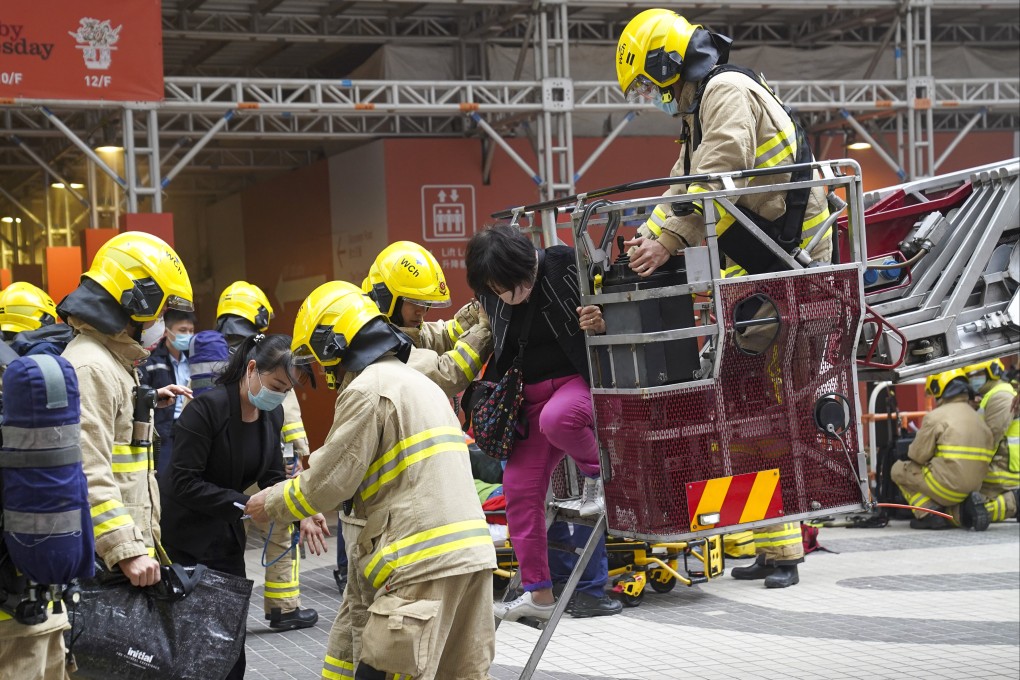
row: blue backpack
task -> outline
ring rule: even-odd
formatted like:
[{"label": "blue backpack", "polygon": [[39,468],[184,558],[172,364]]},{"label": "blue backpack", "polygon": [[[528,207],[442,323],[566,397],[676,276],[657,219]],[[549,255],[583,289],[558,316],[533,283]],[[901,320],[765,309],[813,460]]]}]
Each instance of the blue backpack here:
[{"label": "blue backpack", "polygon": [[191,388],[195,397],[215,386],[215,381],[224,370],[230,358],[229,347],[223,334],[214,330],[198,332],[192,339],[189,349],[189,362],[191,373]]},{"label": "blue backpack", "polygon": [[0,589],[4,598],[0,607],[22,623],[31,624],[46,621],[46,599],[56,602],[64,597],[65,586],[73,585],[76,579],[92,577],[94,573],[94,541],[86,481],[81,462],[79,390],[74,369],[66,359],[48,354],[18,358],[8,366],[3,378],[5,396],[0,453],[0,498],[3,540],[0,544]]}]

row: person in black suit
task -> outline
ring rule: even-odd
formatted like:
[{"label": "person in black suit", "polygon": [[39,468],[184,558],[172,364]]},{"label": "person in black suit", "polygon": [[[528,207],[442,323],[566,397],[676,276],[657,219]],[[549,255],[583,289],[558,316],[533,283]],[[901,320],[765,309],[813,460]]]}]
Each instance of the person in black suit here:
[{"label": "person in black suit", "polygon": [[[168,474],[160,479],[162,544],[173,561],[186,565],[202,564],[230,574],[245,576],[243,508],[249,499],[242,491],[257,483],[260,488],[267,488],[286,479],[281,453],[282,402],[295,383],[295,374],[291,363],[290,336],[260,334],[247,338],[238,348],[214,388],[196,397],[182,412],[176,423],[174,454]],[[320,514],[301,521],[301,538],[315,555],[325,551],[324,536],[329,534],[324,517]],[[244,678],[245,656],[243,651],[227,679]]]}]

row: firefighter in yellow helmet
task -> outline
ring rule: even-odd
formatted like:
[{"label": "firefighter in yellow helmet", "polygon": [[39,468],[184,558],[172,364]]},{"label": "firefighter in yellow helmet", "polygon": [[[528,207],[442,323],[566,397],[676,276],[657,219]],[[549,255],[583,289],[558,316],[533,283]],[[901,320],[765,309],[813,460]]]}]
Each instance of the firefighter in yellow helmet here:
[{"label": "firefighter in yellow helmet", "polygon": [[[317,610],[309,608],[302,608],[300,594],[300,553],[292,549],[293,524],[287,524],[286,529],[270,531],[269,523],[253,522],[268,541],[265,573],[264,610],[265,616],[274,630],[289,630],[314,626],[318,619]],[[267,331],[275,313],[268,298],[259,286],[242,280],[232,283],[223,290],[217,304],[216,330],[223,334],[232,352],[247,338]],[[281,433],[285,463],[290,466],[296,456],[299,462],[307,459],[310,451],[296,390],[289,390],[283,404],[284,421]],[[245,490],[249,495],[258,491],[257,486]]]},{"label": "firefighter in yellow helmet", "polygon": [[0,331],[3,336],[0,349],[0,366],[5,365],[18,356],[41,354],[59,355],[73,336],[73,329],[57,320],[56,305],[46,292],[28,282],[14,282],[0,293]]},{"label": "firefighter in yellow helmet", "polygon": [[984,500],[977,492],[986,476],[994,451],[994,444],[991,432],[971,405],[972,392],[967,376],[962,370],[956,369],[928,376],[925,390],[936,399],[937,407],[926,415],[921,426],[907,452],[907,459],[898,461],[891,467],[891,476],[910,505],[944,512],[953,515],[953,522],[936,515],[917,510],[909,525],[915,529],[946,529],[955,525],[982,531],[988,528],[989,516],[984,506]]},{"label": "firefighter in yellow helmet", "polygon": [[475,300],[462,307],[451,321],[424,322],[424,315],[431,307],[450,307],[450,295],[442,269],[432,254],[422,246],[408,241],[399,241],[380,251],[361,287],[378,305],[384,316],[411,338],[416,348],[425,351],[413,352],[408,363],[434,381],[450,396],[462,392],[480,371],[484,360],[492,351],[491,333],[487,320],[480,317],[480,307]]},{"label": "firefighter in yellow helmet", "polygon": [[[166,308],[192,309],[192,289],[187,273],[176,253],[164,241],[147,234],[128,232],[115,236],[100,249],[77,289],[46,315],[64,317],[75,333],[62,355],[75,367],[80,393],[80,442],[83,468],[87,479],[96,552],[109,568],[118,567],[135,586],[149,586],[159,581],[158,543],[160,507],[151,447],[133,444],[136,376],[133,363],[149,355],[143,347],[162,335],[161,317]],[[16,652],[24,664],[46,660],[46,671],[24,667],[10,677],[65,678],[62,628],[67,628],[66,614],[52,614],[44,625],[26,626],[0,620],[0,640],[18,639]],[[157,391],[155,406],[172,406],[177,395],[188,391],[175,386]],[[25,324],[41,323],[37,330],[51,327],[40,316],[18,312]],[[4,659],[0,662],[8,672],[11,668]],[[50,311],[51,301],[43,306]]]},{"label": "firefighter in yellow helmet", "polygon": [[1001,360],[995,359],[963,368],[979,401],[979,413],[990,430],[996,447],[988,472],[980,489],[980,493],[985,499],[985,507],[991,522],[998,522],[1017,517],[1020,504],[1020,415],[1015,410],[1017,392],[1005,379],[1005,366]]},{"label": "firefighter in yellow helmet", "polygon": [[[495,565],[494,549],[473,484],[467,450],[458,421],[439,387],[404,363],[412,349],[409,339],[386,321],[375,303],[353,284],[332,281],[316,289],[301,305],[295,323],[293,347],[295,361],[317,362],[325,368],[331,385],[347,384],[337,400],[334,423],[323,447],[312,453],[309,468],[296,477],[253,496],[246,509],[253,517],[287,522],[319,511],[334,510],[351,498],[353,514],[366,520],[357,551],[359,580],[350,579],[345,596],[369,605],[362,635],[364,641],[357,670],[336,651],[332,632],[322,676],[374,678],[386,673],[408,675],[420,680],[435,678],[486,679],[494,653],[491,570]],[[372,592],[355,592],[360,583]],[[423,638],[422,627],[432,628]]]},{"label": "firefighter in yellow helmet", "polygon": [[[653,103],[670,116],[681,118],[683,147],[671,175],[697,175],[784,166],[813,160],[805,132],[759,74],[728,64],[731,40],[690,22],[670,9],[649,9],[632,18],[620,36],[616,54],[616,68],[620,88],[632,103]],[[820,187],[808,190],[743,195],[736,204],[785,250],[791,254],[806,245],[828,215],[825,191]],[[628,242],[631,269],[646,277],[686,247],[700,245],[706,234],[702,205],[696,202],[675,213],[669,202],[658,205],[635,239]],[[726,256],[729,273],[777,271],[785,266],[717,203],[719,247]],[[694,182],[687,186],[673,185],[666,195],[693,194],[722,189],[718,183]],[[828,262],[831,257],[831,239],[825,235],[809,254],[813,262]],[[755,187],[791,181],[791,174],[761,176],[754,180]],[[748,179],[736,179],[737,188],[747,186]],[[798,175],[793,179],[811,179],[811,174]]]}]

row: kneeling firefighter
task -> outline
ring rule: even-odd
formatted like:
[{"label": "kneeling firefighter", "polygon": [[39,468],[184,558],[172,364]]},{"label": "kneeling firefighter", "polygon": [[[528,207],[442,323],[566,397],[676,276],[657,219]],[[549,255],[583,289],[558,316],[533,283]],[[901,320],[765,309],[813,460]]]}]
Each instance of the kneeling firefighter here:
[{"label": "kneeling firefighter", "polygon": [[984,498],[977,493],[987,475],[994,450],[993,435],[969,402],[973,395],[966,373],[957,369],[929,376],[926,382],[926,391],[936,399],[937,407],[926,415],[907,452],[907,460],[900,460],[893,464],[890,475],[910,505],[934,509],[952,515],[952,523],[940,516],[916,510],[909,526],[914,529],[946,529],[954,525],[981,531],[988,528],[990,518],[984,506]]},{"label": "kneeling firefighter", "polygon": [[62,608],[76,606],[76,579],[92,577],[94,570],[94,549],[86,481],[81,462],[78,385],[73,367],[62,358],[44,354],[15,359],[4,375],[9,390],[19,398],[9,400],[0,432],[4,442],[0,450],[0,522],[4,536],[0,544],[0,677],[33,680],[61,680],[66,679],[64,633],[69,621]]},{"label": "kneeling firefighter", "polygon": [[[281,631],[312,627],[318,622],[318,612],[314,609],[302,607],[300,592],[300,554],[296,542],[300,534],[291,523],[270,530],[269,524],[255,521],[255,526],[266,538],[264,605],[264,614],[271,628]],[[260,333],[267,332],[274,313],[268,298],[259,286],[243,281],[236,281],[225,288],[219,299],[217,307],[216,329],[225,339],[231,353],[246,339]],[[281,435],[284,450],[280,452],[288,469],[297,460],[307,460],[309,447],[296,390],[289,390],[283,403],[284,417]],[[193,379],[204,383],[211,378],[210,372],[220,373],[226,364],[227,356],[222,356],[215,362],[194,372]],[[214,344],[204,338],[196,338],[206,351],[214,349]],[[258,491],[257,485],[244,491],[249,495]]]},{"label": "kneeling firefighter", "polygon": [[980,399],[978,411],[991,432],[996,448],[986,476],[979,491],[985,499],[985,508],[991,522],[998,522],[1017,517],[1020,504],[1020,416],[1015,409],[1017,392],[1005,379],[1005,367],[1001,360],[995,359],[964,368],[972,388]]},{"label": "kneeling firefighter", "polygon": [[[363,644],[357,669],[338,652],[332,631],[322,676],[327,677],[384,678],[386,673],[406,674],[419,680],[438,678],[485,680],[494,654],[491,569],[495,566],[495,552],[473,484],[468,453],[459,422],[438,386],[404,363],[412,349],[410,340],[386,321],[375,303],[358,288],[345,282],[331,282],[319,287],[304,301],[296,316],[293,346],[295,361],[317,362],[326,369],[331,386],[347,383],[336,403],[334,423],[323,447],[312,453],[308,470],[251,498],[246,509],[255,518],[289,521],[339,507],[350,498],[352,515],[366,521],[358,539],[357,567],[364,579],[350,579],[345,596],[371,603],[361,636]],[[353,592],[364,583],[370,593]]]},{"label": "kneeling firefighter", "polygon": [[87,479],[96,552],[109,569],[120,568],[134,586],[150,586],[160,580],[159,559],[166,559],[159,544],[160,507],[152,445],[151,408],[173,406],[178,395],[190,395],[189,389],[174,385],[157,389],[140,387],[134,365],[149,355],[144,347],[152,345],[165,334],[161,316],[166,308],[193,311],[191,282],[179,257],[163,240],[143,232],[124,232],[101,246],[78,288],[65,297],[57,309],[76,334],[62,354],[75,369],[81,396],[81,436],[82,458]]}]

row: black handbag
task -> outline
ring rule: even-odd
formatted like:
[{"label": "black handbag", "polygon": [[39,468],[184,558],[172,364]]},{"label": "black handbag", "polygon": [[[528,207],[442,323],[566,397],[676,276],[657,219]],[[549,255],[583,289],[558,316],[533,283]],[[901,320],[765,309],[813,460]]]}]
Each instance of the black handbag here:
[{"label": "black handbag", "polygon": [[78,668],[75,677],[111,680],[211,680],[225,677],[235,664],[243,648],[249,601],[253,585],[251,580],[209,569],[205,566],[187,567],[177,564],[161,567],[161,583],[143,588],[132,586],[123,573],[110,571],[97,559],[97,576],[81,583],[81,601],[67,611],[71,629],[65,632],[66,645]]},{"label": "black handbag", "polygon": [[[523,359],[537,302],[528,305],[519,339],[519,350],[511,367],[498,382],[478,380],[469,387],[464,396],[465,410],[469,413],[475,443],[482,452],[495,459],[502,461],[509,459],[516,439],[526,439],[530,431],[526,417],[519,416],[524,397],[524,388],[522,368]],[[542,274],[545,253],[540,251],[538,269],[533,290],[537,290]]]}]

